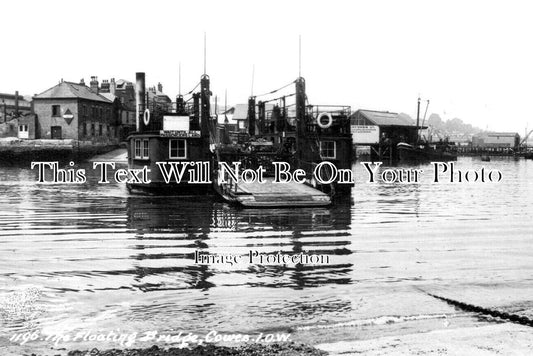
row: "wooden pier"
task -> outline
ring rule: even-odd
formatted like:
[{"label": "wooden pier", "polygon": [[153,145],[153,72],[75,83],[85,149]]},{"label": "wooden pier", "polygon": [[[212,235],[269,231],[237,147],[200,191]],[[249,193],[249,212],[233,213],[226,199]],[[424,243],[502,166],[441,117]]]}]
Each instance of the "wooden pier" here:
[{"label": "wooden pier", "polygon": [[330,205],[331,201],[330,197],[326,194],[308,185],[293,182],[289,183],[273,183],[273,178],[266,178],[264,183],[252,182],[254,183],[225,183],[216,185],[216,190],[226,201],[236,203],[246,207],[277,207],[281,208],[292,207],[319,207]]}]

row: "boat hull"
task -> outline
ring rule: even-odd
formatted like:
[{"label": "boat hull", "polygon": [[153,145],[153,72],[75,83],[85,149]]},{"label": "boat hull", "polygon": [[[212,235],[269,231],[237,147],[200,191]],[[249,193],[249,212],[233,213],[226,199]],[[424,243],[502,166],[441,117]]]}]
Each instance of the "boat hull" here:
[{"label": "boat hull", "polygon": [[398,145],[397,150],[397,154],[399,162],[421,162],[444,161],[456,161],[458,156],[454,153],[436,149],[430,148],[420,148],[414,147],[410,145]]}]

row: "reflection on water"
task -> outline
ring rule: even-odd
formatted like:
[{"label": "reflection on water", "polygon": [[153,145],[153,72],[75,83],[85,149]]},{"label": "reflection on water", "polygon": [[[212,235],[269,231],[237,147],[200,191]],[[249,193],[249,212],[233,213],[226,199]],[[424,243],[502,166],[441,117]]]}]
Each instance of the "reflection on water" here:
[{"label": "reflection on water", "polygon": [[[368,184],[362,166],[355,165],[357,183],[354,188],[335,197],[335,204],[329,208],[281,209],[240,209],[209,197],[165,197],[130,195],[122,185],[97,183],[87,165],[88,183],[81,185],[37,185],[35,172],[25,168],[2,167],[0,181],[0,292],[1,344],[11,332],[35,326],[49,331],[89,328],[106,330],[118,328],[132,331],[177,329],[198,332],[215,329],[236,332],[293,328],[378,319],[385,316],[427,316],[459,313],[454,309],[421,293],[422,289],[474,303],[503,307],[529,315],[533,309],[531,300],[533,267],[532,249],[533,161],[496,159],[489,163],[465,158],[457,163],[458,167],[477,168],[484,163],[503,171],[504,181],[498,184],[430,184],[428,180],[418,184]],[[250,251],[294,254],[302,252],[329,255],[331,263],[326,265],[201,265],[193,263],[196,250],[213,254],[246,254]]]}]

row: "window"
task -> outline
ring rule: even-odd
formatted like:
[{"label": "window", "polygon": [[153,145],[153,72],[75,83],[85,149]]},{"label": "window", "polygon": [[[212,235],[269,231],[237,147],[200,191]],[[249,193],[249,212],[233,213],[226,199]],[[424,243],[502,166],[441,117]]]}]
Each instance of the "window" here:
[{"label": "window", "polygon": [[187,151],[186,140],[182,139],[172,139],[170,140],[169,149],[169,156],[172,160],[172,158],[177,159],[182,159],[187,158]]},{"label": "window", "polygon": [[134,143],[134,156],[136,159],[140,159],[142,158],[141,149],[141,140],[135,140]]},{"label": "window", "polygon": [[134,158],[137,159],[149,159],[149,140],[147,139],[137,139],[135,140],[134,141]]},{"label": "window", "polygon": [[91,136],[95,136],[95,125],[93,122],[91,125]]},{"label": "window", "polygon": [[106,128],[106,132],[107,136],[110,136],[111,135],[110,126],[111,125],[107,125]]},{"label": "window", "polygon": [[61,116],[61,112],[60,105],[52,105],[52,116]]},{"label": "window", "polygon": [[87,128],[88,124],[84,124],[83,127],[83,136],[87,136]]},{"label": "window", "polygon": [[82,112],[84,117],[88,116],[87,115],[87,107],[88,106],[84,105],[82,107]]},{"label": "window", "polygon": [[103,125],[101,124],[99,124],[99,136],[102,136],[103,129]]},{"label": "window", "polygon": [[336,142],[334,141],[320,141],[320,154],[323,159],[335,159],[336,157]]},{"label": "window", "polygon": [[149,141],[148,139],[144,139],[143,142],[143,157],[144,159],[148,159],[149,157]]},{"label": "window", "polygon": [[19,132],[27,132],[28,130],[28,125],[22,124],[24,125],[19,125]]}]

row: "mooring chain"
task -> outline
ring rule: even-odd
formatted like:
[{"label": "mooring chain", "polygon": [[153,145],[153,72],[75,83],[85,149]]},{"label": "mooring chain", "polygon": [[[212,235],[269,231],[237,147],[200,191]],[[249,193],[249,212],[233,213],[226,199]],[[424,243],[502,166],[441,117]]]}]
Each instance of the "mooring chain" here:
[{"label": "mooring chain", "polygon": [[488,315],[519,324],[533,327],[533,320],[527,317],[509,313],[503,312],[496,310],[482,307],[466,303],[443,297],[423,291],[426,294],[432,297],[446,302],[463,310]]}]

